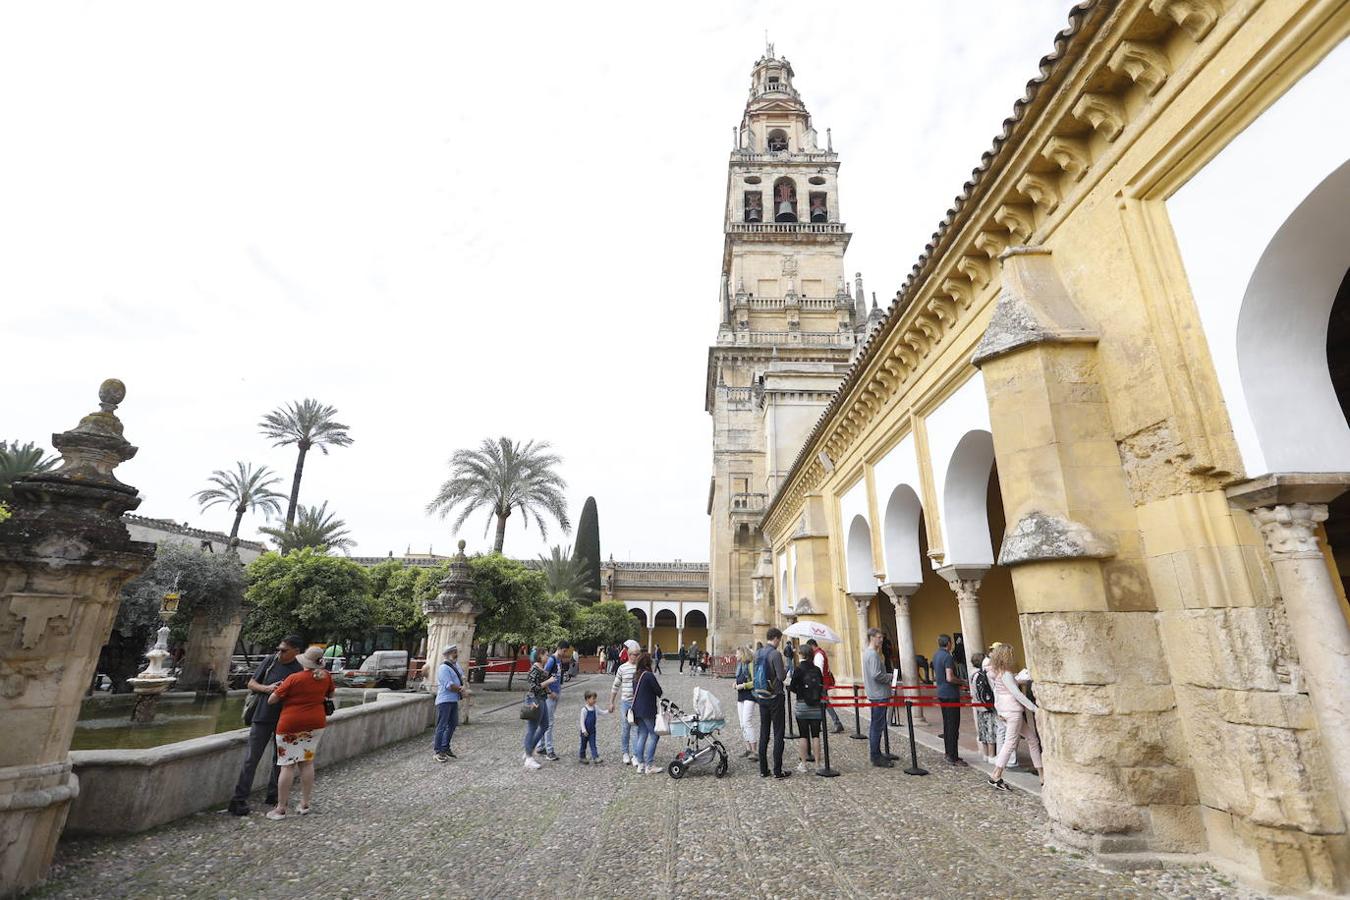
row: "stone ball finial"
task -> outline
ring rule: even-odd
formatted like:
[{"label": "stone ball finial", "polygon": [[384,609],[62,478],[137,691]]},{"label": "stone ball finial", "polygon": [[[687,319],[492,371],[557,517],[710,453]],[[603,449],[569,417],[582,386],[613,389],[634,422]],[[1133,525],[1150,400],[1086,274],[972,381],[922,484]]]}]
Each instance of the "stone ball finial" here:
[{"label": "stone ball finial", "polygon": [[125,398],[126,390],[124,383],[120,379],[110,378],[101,383],[98,394],[101,409],[106,412],[113,412]]},{"label": "stone ball finial", "polygon": [[466,540],[460,539],[457,544],[459,552],[463,553],[466,547]]}]

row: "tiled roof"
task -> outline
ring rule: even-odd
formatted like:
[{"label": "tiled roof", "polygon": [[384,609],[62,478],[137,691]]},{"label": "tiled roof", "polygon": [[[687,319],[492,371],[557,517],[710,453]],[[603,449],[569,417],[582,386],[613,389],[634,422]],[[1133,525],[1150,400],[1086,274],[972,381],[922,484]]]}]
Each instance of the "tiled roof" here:
[{"label": "tiled roof", "polygon": [[[183,524],[179,524],[171,520],[151,518],[128,513],[122,515],[125,521],[144,527],[157,529],[162,531],[228,544],[230,540],[229,536],[221,532],[199,529]],[[238,539],[239,546],[255,550],[261,553],[266,551],[266,546],[259,542]]]}]

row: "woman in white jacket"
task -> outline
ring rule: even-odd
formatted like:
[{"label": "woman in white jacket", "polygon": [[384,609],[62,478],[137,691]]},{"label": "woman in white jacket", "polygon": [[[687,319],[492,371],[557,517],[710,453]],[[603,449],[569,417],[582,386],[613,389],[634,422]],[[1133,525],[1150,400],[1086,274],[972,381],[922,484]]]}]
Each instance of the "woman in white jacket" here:
[{"label": "woman in white jacket", "polygon": [[[995,761],[995,769],[989,783],[1000,791],[1009,789],[1002,777],[1004,770],[1010,761],[1014,760],[1019,739],[1023,731],[1024,713],[1034,714],[1039,708],[1024,696],[1017,685],[1013,672],[1013,648],[1009,645],[1003,644],[994,648],[990,655],[991,683],[994,695],[994,709],[1005,725],[1004,738]],[[1042,764],[1039,740],[1035,728],[1026,729],[1026,736],[1033,766],[1040,777]]]}]

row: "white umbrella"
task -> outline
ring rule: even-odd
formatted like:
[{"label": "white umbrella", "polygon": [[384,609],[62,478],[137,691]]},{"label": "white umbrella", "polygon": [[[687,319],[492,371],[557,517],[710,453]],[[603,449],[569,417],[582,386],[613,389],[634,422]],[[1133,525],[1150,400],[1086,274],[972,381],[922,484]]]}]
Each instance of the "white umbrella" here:
[{"label": "white umbrella", "polygon": [[803,621],[799,620],[785,629],[784,634],[789,637],[799,638],[803,640],[813,639],[820,643],[842,643],[842,639],[833,630],[823,623],[811,621]]}]

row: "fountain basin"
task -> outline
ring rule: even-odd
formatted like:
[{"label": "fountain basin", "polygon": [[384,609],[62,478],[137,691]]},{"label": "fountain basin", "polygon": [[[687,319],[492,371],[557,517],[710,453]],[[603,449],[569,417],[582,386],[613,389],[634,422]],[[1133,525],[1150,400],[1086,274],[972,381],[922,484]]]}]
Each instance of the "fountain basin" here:
[{"label": "fountain basin", "polygon": [[[70,758],[79,781],[79,794],[73,801],[65,830],[66,835],[136,833],[205,809],[223,807],[229,800],[244,757],[248,728],[239,729],[140,749],[71,750]],[[377,695],[374,702],[338,709],[329,719],[315,764],[319,769],[425,732],[435,717],[431,694],[386,692]],[[254,781],[254,790],[265,788],[269,775],[267,765],[259,765]]]}]

